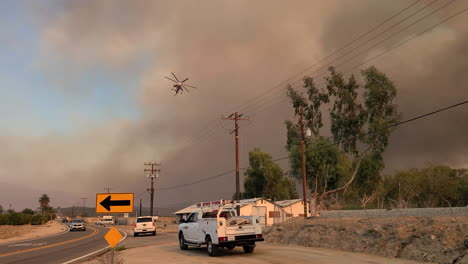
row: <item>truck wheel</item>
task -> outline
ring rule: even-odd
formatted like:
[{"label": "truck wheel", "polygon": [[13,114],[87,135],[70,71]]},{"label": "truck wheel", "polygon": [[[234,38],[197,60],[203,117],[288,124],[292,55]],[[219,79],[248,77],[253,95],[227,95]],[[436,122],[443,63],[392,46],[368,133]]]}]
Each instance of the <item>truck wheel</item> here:
[{"label": "truck wheel", "polygon": [[244,252],[247,253],[253,253],[253,252],[255,248],[255,246],[253,245],[246,245],[248,246],[243,246]]},{"label": "truck wheel", "polygon": [[156,231],[153,231],[152,234],[154,237],[156,235]]},{"label": "truck wheel", "polygon": [[137,237],[138,235],[138,233],[136,232],[134,232],[134,237]]},{"label": "truck wheel", "polygon": [[185,240],[182,232],[181,234],[180,232],[179,237],[179,241],[180,249],[182,250],[186,250],[188,249],[188,245],[186,243],[185,245]]},{"label": "truck wheel", "polygon": [[206,241],[207,247],[208,255],[212,257],[217,255],[218,251],[218,246],[213,244],[211,239],[209,236]]}]

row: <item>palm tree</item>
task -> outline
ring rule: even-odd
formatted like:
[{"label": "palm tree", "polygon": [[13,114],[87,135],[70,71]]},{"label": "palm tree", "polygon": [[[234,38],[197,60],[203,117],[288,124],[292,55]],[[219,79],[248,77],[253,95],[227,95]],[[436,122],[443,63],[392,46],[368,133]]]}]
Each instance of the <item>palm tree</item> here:
[{"label": "palm tree", "polygon": [[40,207],[42,211],[43,214],[44,212],[49,206],[50,199],[47,194],[43,194],[39,199],[38,202],[40,203]]}]

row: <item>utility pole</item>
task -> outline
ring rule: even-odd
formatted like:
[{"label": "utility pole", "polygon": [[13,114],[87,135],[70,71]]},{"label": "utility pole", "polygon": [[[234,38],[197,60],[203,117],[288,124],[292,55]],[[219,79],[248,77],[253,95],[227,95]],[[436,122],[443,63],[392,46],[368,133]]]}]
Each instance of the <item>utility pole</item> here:
[{"label": "utility pole", "polygon": [[140,203],[139,212],[139,216],[142,216],[142,200],[140,197]]},{"label": "utility pole", "polygon": [[107,193],[110,193],[110,190],[113,188],[108,187],[104,187],[105,190],[107,190]]},{"label": "utility pole", "polygon": [[87,198],[79,198],[83,200],[83,207],[82,216],[84,219],[85,215],[85,203],[86,199],[89,199]]},{"label": "utility pole", "polygon": [[[222,117],[223,120],[231,120],[235,121],[235,128],[230,133],[231,135],[234,131],[235,133],[235,142],[236,174],[236,199],[238,203],[240,200],[240,179],[239,175],[240,171],[239,156],[239,121],[249,120],[249,118],[240,118],[244,115],[242,114],[238,114],[238,112],[235,112],[226,118]],[[238,204],[237,209],[237,215],[240,215],[240,208]]]},{"label": "utility pole", "polygon": [[304,111],[302,107],[300,109],[300,118],[299,120],[301,132],[301,142],[300,140],[301,146],[301,165],[302,175],[303,195],[304,216],[304,218],[307,218],[307,200],[306,179],[306,175],[305,154],[305,140],[304,121],[303,122],[304,115]]},{"label": "utility pole", "polygon": [[146,163],[143,165],[147,166],[151,166],[151,169],[144,169],[144,171],[148,173],[147,176],[147,177],[151,179],[151,188],[147,190],[149,190],[151,194],[150,207],[150,216],[153,216],[153,212],[154,196],[154,178],[158,178],[159,176],[160,169],[154,168],[160,166],[160,163],[158,162],[154,163]]}]

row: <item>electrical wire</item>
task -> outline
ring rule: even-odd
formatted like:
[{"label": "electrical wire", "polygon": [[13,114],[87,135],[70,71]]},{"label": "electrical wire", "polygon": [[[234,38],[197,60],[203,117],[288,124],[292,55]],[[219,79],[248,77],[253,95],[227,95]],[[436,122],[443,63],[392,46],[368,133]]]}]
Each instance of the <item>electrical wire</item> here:
[{"label": "electrical wire", "polygon": [[[466,100],[461,102],[439,109],[405,120],[388,126],[378,130],[369,132],[363,135],[369,135],[379,133],[398,126],[408,123],[413,122],[418,120],[450,109],[455,108],[468,103],[468,100]],[[195,181],[190,183],[169,187],[164,188],[160,188],[154,189],[159,191],[164,190],[171,190],[196,184],[212,180],[229,174],[236,171],[235,170],[232,170],[207,178]],[[336,142],[326,145],[320,147],[319,149],[340,144],[348,141],[356,139],[358,137],[352,137],[347,139]],[[290,157],[285,155],[285,157],[279,158],[272,160],[272,162],[275,162],[287,159]],[[246,168],[244,167],[239,170],[245,170]]]},{"label": "electrical wire", "polygon": [[[467,11],[468,8],[466,8],[441,21],[429,28],[411,37],[406,40],[395,45],[383,52],[382,52],[375,56],[367,60],[362,63],[351,68],[354,69],[370,61],[379,57],[417,37],[425,33],[443,23]],[[363,54],[370,49],[382,43],[395,35],[400,33],[431,15],[452,3],[457,0],[452,0],[429,14],[421,18],[394,34],[388,37],[376,44],[355,56],[340,64],[337,66],[340,66]],[[284,96],[279,96],[268,99],[268,101],[261,104],[251,110],[257,109],[258,112],[263,110],[269,107],[268,104],[275,101],[280,98]],[[185,144],[177,150],[173,152],[179,151],[179,150],[184,148],[189,145],[193,145],[193,144],[197,143],[197,139],[189,143],[191,144]],[[415,2],[415,3],[403,10],[398,13],[399,14],[406,10],[412,6],[418,1]],[[432,4],[439,0],[435,0],[428,5],[423,8],[423,9]],[[281,103],[288,99],[287,97],[280,102]],[[413,15],[422,10],[421,8],[418,12],[411,14]],[[295,77],[292,77],[287,80],[288,81]],[[385,21],[386,22],[390,20],[390,18]],[[264,109],[261,108],[265,105]],[[199,136],[202,138],[204,135]],[[355,43],[355,40],[351,42]],[[349,42],[347,45],[350,46]],[[396,16],[395,14],[392,18]],[[367,35],[366,33],[363,35]],[[302,72],[298,74],[302,74]],[[404,18],[407,19],[408,17]],[[282,90],[279,91],[282,92]],[[331,56],[333,55],[328,55]]]},{"label": "electrical wire", "polygon": [[[238,106],[237,108],[241,108],[247,106],[247,108],[239,112],[247,112],[248,108],[256,105],[256,104],[249,106],[247,105],[252,102],[261,97],[266,93],[275,89],[279,86],[283,85],[288,82],[299,76],[310,69],[318,65],[329,58],[340,52],[354,43],[359,40],[363,38],[382,26],[396,17],[409,9],[422,0],[417,0],[412,3],[391,16],[376,26],[375,26],[358,37],[345,44],[345,45],[323,58],[319,61],[300,72],[276,85],[271,89],[260,95]],[[182,143],[172,151],[168,151],[162,155],[162,156],[159,160],[163,161],[169,159],[168,155],[169,156],[189,146],[196,144],[196,143],[204,141],[203,137],[219,127],[212,128],[208,127],[220,120],[216,119],[209,122],[197,135],[201,135],[193,139],[189,139]],[[435,0],[423,8],[424,8],[439,0]],[[420,11],[416,11],[418,12],[411,14],[413,15]]]},{"label": "electrical wire", "polygon": [[[362,47],[371,41],[374,40],[383,34],[387,32],[405,21],[409,19],[430,6],[441,0],[433,0],[433,1],[414,12],[404,18],[381,32],[375,36],[371,37],[371,38],[336,58],[332,60],[312,73],[316,73],[322,70],[327,68],[332,63],[348,55],[358,49]],[[255,97],[258,98],[267,93],[282,87],[277,87],[285,84],[291,80],[306,72],[337,53],[338,52],[334,52],[312,65],[307,68],[299,73],[268,90],[261,95]],[[355,39],[340,49],[340,51],[347,47],[351,44],[359,40],[366,35],[384,24],[389,21],[396,16],[400,14],[404,11],[413,6],[414,3],[399,12],[364,34]],[[448,5],[447,3],[446,5],[436,10],[437,11]],[[452,0],[449,4],[450,4],[457,0]],[[245,108],[242,112],[248,112]],[[250,107],[249,105],[247,109]]]},{"label": "electrical wire", "polygon": [[[347,72],[357,68],[389,52],[394,49],[399,47],[408,42],[416,38],[442,24],[467,11],[468,7],[458,12],[439,22],[434,25],[415,35],[403,41],[372,57],[357,65],[343,71],[341,72]],[[404,30],[417,23],[438,11],[442,8],[454,2],[456,0],[453,0],[437,10],[429,14],[408,26],[401,30],[396,34],[400,33]],[[344,62],[341,63],[336,66],[337,67],[341,66],[349,62],[353,59],[367,52],[368,50],[360,53]],[[280,94],[280,96],[273,97],[269,99],[267,103],[263,104],[264,105],[275,101],[277,99],[282,97],[286,95]],[[372,47],[373,48],[384,41],[381,41]],[[322,85],[326,82],[322,82],[321,84],[317,84],[316,86]],[[325,75],[323,74],[315,77],[316,78]],[[252,108],[251,112],[255,110],[257,108]],[[297,88],[296,86],[292,88]],[[391,37],[395,35],[390,36]]]},{"label": "electrical wire", "polygon": [[[339,49],[337,51],[333,52],[312,65],[306,68],[300,72],[275,85],[271,88],[267,90],[263,93],[249,100],[248,101],[237,106],[235,109],[241,109],[247,104],[257,99],[262,97],[266,93],[268,93],[276,89],[276,88],[286,84],[290,81],[303,74],[312,68],[318,65],[329,58],[341,51],[352,44],[366,36],[375,30],[394,18],[410,8],[420,1],[419,0],[414,2],[408,6],[402,9],[378,25],[374,27],[358,37],[347,43]],[[434,0],[437,1],[439,0]]]}]

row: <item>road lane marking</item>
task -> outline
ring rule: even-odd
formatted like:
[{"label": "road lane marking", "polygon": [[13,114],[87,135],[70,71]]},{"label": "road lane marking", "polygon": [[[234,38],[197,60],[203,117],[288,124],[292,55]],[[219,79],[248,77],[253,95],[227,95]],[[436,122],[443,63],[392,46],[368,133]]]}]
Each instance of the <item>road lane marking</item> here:
[{"label": "road lane marking", "polygon": [[[62,263],[63,264],[69,264],[77,261],[90,256],[100,252],[100,251],[104,250],[108,248],[110,248],[110,246],[108,246],[104,248],[98,250],[82,256],[66,262]],[[119,241],[119,243],[126,239],[127,235],[128,234],[124,231],[120,231],[124,233],[124,237]]]},{"label": "road lane marking", "polygon": [[88,228],[93,229],[95,230],[92,233],[85,236],[73,239],[60,242],[48,245],[46,245],[38,247],[33,247],[35,248],[21,250],[7,253],[3,254],[0,254],[0,257],[2,257],[14,255],[32,251],[48,248],[66,244],[82,240],[89,238],[96,235],[100,232],[95,228],[91,227]]},{"label": "road lane marking", "polygon": [[36,246],[40,246],[48,244],[46,242],[38,243],[34,243],[28,242],[30,243],[21,243],[9,245],[6,247],[21,247]]}]

